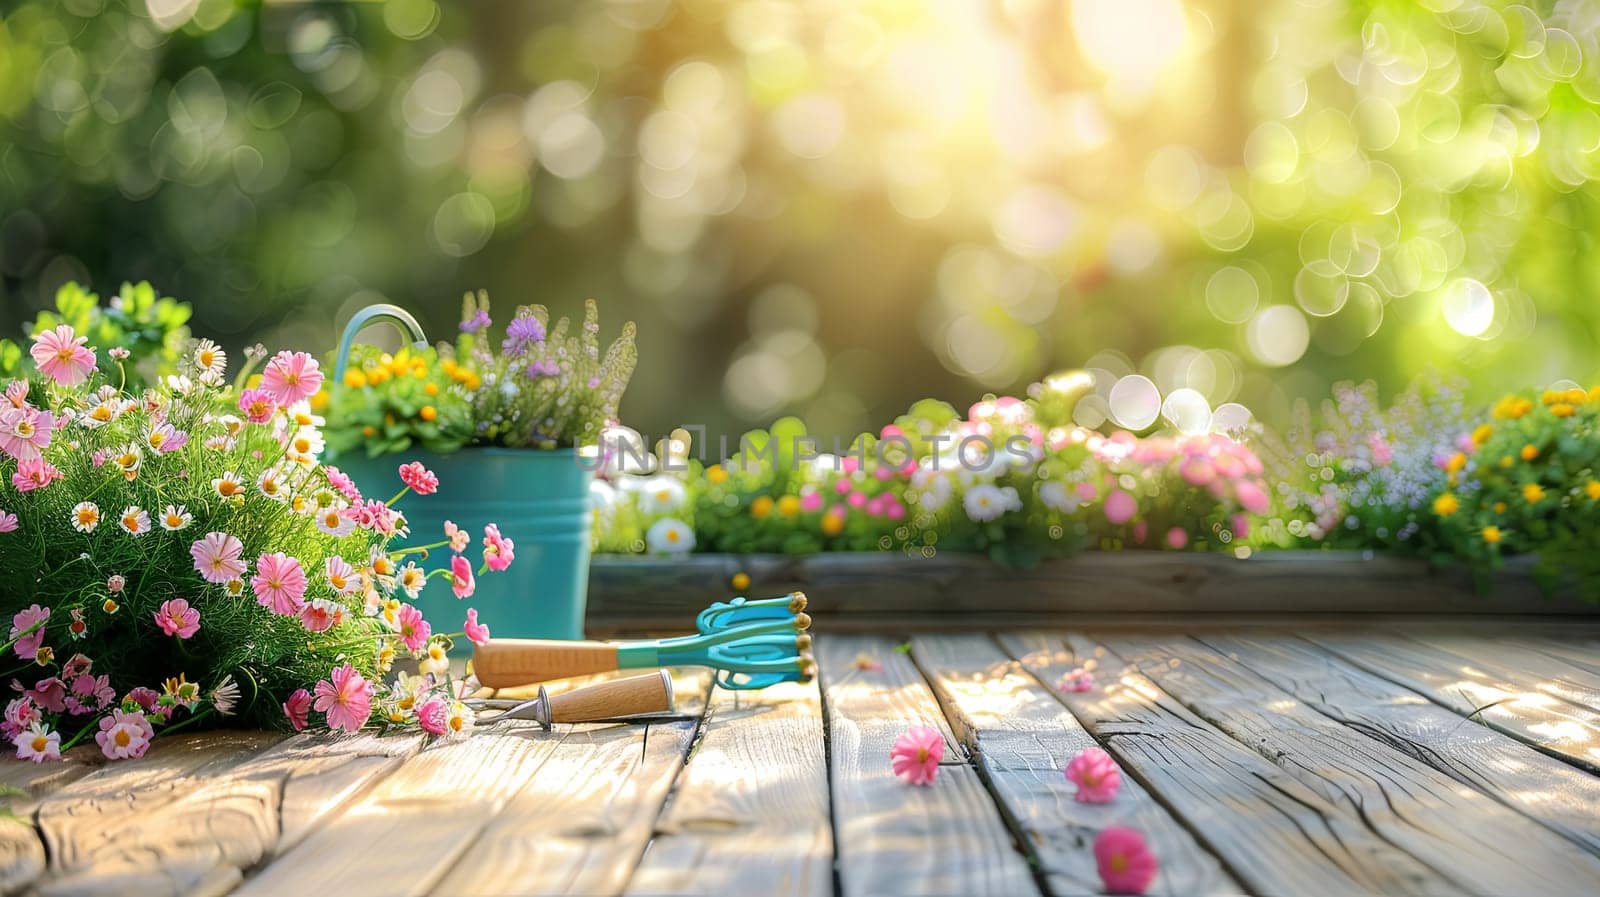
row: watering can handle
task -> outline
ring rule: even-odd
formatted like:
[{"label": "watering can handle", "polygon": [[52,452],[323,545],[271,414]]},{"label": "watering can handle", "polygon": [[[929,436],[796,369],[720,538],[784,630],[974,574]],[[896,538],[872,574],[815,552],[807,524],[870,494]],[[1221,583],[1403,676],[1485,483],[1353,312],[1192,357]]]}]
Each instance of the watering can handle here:
[{"label": "watering can handle", "polygon": [[426,337],[419,323],[409,312],[396,305],[380,303],[367,306],[356,313],[350,320],[343,331],[337,351],[334,374],[335,381],[342,383],[356,336],[370,323],[390,323],[410,337],[417,349],[427,346]]}]

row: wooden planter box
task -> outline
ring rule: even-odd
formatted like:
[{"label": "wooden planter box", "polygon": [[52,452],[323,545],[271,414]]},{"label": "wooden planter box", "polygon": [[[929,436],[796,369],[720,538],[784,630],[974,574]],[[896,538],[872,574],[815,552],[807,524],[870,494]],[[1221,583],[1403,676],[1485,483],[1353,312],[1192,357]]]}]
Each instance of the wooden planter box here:
[{"label": "wooden planter box", "polygon": [[746,595],[764,597],[798,589],[806,592],[821,628],[916,628],[971,627],[975,618],[992,627],[1053,621],[1063,624],[1113,616],[1139,615],[1150,623],[1162,618],[1233,617],[1261,614],[1326,615],[1596,615],[1600,609],[1570,594],[1545,595],[1528,575],[1529,563],[1510,563],[1486,594],[1477,592],[1464,570],[1434,568],[1420,560],[1350,552],[1274,551],[1240,559],[1224,554],[1153,552],[1092,552],[1025,570],[1008,570],[981,556],[949,553],[923,559],[894,553],[836,553],[807,556],[701,554],[672,559],[634,556],[595,556],[591,568],[588,621],[590,631],[654,628],[682,629],[710,601],[733,597],[732,578],[741,571],[752,579]]}]

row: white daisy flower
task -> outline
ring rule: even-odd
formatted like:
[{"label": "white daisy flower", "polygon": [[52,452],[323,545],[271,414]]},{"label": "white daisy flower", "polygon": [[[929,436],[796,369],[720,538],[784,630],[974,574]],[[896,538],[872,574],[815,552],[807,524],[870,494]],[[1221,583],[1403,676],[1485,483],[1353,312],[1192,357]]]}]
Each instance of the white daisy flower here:
[{"label": "white daisy flower", "polygon": [[89,500],[77,504],[72,510],[72,525],[75,530],[84,533],[93,532],[97,527],[101,518],[101,512],[97,505]]},{"label": "white daisy flower", "polygon": [[179,531],[187,527],[192,522],[193,518],[184,505],[174,505],[168,504],[163,511],[160,520],[161,526],[168,531]]},{"label": "white daisy flower", "polygon": [[646,534],[647,549],[652,553],[663,554],[676,554],[685,553],[693,549],[695,542],[693,530],[686,524],[674,518],[663,518],[650,527]]}]

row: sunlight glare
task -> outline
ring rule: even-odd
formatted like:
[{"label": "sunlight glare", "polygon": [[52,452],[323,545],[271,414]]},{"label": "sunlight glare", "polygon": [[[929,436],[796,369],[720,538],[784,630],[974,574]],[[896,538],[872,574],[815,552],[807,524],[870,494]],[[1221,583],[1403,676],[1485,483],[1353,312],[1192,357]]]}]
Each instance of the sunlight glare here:
[{"label": "sunlight glare", "polygon": [[1178,0],[1073,0],[1071,20],[1075,38],[1087,61],[1114,81],[1148,91],[1164,71],[1176,61],[1188,40],[1188,28],[1184,12]]}]

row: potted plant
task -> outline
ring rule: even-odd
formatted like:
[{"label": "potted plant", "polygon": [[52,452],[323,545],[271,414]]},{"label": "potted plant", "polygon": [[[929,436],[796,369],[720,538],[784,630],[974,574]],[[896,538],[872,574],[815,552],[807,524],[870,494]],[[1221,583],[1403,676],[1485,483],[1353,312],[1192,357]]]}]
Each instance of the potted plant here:
[{"label": "potted plant", "polygon": [[[329,445],[337,462],[361,484],[386,482],[403,461],[417,460],[453,486],[450,495],[434,494],[425,482],[406,513],[411,546],[420,553],[482,539],[489,570],[516,557],[523,575],[477,585],[476,602],[506,636],[582,638],[593,522],[589,496],[601,430],[615,420],[618,404],[636,363],[634,324],[628,323],[606,352],[600,352],[597,304],[588,301],[584,320],[576,329],[566,317],[553,322],[545,306],[521,306],[496,340],[492,335],[487,295],[466,296],[457,341],[429,347],[416,320],[398,307],[382,305],[363,309],[346,327],[325,401]],[[383,320],[406,329],[412,343],[394,354],[354,343],[361,328]],[[418,600],[424,611],[438,613],[458,599],[460,589],[427,590]]]}]

